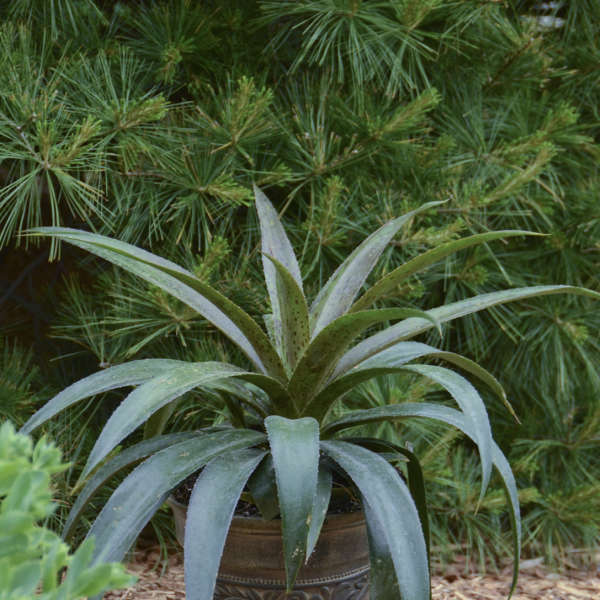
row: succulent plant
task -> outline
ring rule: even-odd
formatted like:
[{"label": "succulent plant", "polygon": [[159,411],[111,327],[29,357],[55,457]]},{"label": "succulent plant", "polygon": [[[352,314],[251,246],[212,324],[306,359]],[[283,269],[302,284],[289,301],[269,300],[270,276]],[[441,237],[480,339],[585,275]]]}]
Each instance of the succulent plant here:
[{"label": "succulent plant", "polygon": [[[422,417],[452,425],[466,434],[478,447],[482,468],[481,496],[485,493],[494,466],[499,473],[507,494],[514,541],[514,590],[520,550],[520,518],[516,485],[508,462],[493,439],[486,408],[475,386],[454,370],[427,361],[450,363],[491,388],[510,407],[498,379],[466,357],[410,339],[457,318],[506,302],[565,292],[600,297],[587,289],[561,285],[518,288],[484,294],[424,311],[411,308],[374,308],[410,276],[461,249],[529,232],[512,230],[483,233],[443,244],[402,264],[360,294],[376,262],[395,234],[418,214],[438,205],[435,201],[386,223],[361,243],[336,270],[309,306],[304,292],[300,268],[275,208],[259,188],[254,189],[262,239],[262,264],[272,312],[264,329],[238,305],[180,266],[124,242],[71,228],[39,228],[32,232],[78,246],[125,269],[187,304],[223,333],[245,354],[252,369],[221,362],[191,363],[167,359],[146,359],[113,366],[73,384],[48,402],[23,427],[27,433],[82,399],[120,387],[135,386],[107,421],[92,450],[82,475],[87,481],[73,507],[65,528],[67,534],[93,493],[116,471],[142,461],[116,489],[89,530],[96,540],[96,561],[120,560],[149,519],[181,481],[202,467],[190,497],[187,521],[185,559],[187,597],[196,600],[211,599],[227,532],[239,499],[245,488],[262,514],[269,519],[280,513],[288,589],[292,589],[299,570],[314,548],[326,516],[332,489],[332,470],[339,470],[350,480],[363,506],[368,530],[371,562],[370,587],[372,600],[430,598],[427,506],[419,458],[408,449],[382,440],[352,437],[346,430],[371,422]],[[356,408],[337,418],[331,409],[366,379],[408,371],[438,383],[453,398],[458,408],[427,402],[404,402],[376,408]],[[194,432],[162,434],[178,398],[196,387],[211,388],[226,394],[231,423]],[[112,455],[126,437],[145,423],[145,440]],[[400,456],[406,463],[403,473],[391,463]]]}]

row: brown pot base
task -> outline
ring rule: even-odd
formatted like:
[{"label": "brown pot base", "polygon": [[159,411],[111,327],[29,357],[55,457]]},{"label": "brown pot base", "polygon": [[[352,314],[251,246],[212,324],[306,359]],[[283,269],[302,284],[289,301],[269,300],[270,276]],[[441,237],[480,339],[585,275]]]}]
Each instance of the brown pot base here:
[{"label": "brown pot base", "polygon": [[255,580],[228,581],[226,577],[218,577],[213,600],[368,600],[368,570],[357,573],[349,573],[347,577],[337,581],[313,582],[297,583],[292,592],[286,593],[284,588],[279,581],[272,584],[265,583]]},{"label": "brown pot base", "polygon": [[[328,516],[324,524],[315,550],[301,570],[292,592],[285,593],[285,570],[279,520],[268,521],[254,517],[234,517],[226,542],[215,589],[214,600],[369,600],[368,583],[369,561],[366,528],[362,512]],[[186,506],[169,499],[175,518],[177,539],[182,545],[184,537]]]}]

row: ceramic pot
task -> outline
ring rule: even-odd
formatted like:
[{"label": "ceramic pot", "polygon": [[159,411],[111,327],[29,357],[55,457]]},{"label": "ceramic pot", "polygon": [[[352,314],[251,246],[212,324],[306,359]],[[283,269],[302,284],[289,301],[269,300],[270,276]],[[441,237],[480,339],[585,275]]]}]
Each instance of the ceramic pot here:
[{"label": "ceramic pot", "polygon": [[[257,517],[234,517],[226,541],[213,600],[368,600],[368,582],[369,562],[366,526],[362,512],[330,515],[326,518],[316,547],[308,562],[300,571],[293,592],[285,593],[285,573],[280,520],[267,521]],[[169,503],[174,513],[177,539],[183,545],[186,513],[187,507],[171,498]]]}]

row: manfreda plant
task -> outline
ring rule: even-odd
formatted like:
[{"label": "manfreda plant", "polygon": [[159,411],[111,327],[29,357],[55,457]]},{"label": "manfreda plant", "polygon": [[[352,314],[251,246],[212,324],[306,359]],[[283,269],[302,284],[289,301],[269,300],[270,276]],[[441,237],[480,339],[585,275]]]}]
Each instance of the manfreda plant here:
[{"label": "manfreda plant", "polygon": [[[365,513],[370,549],[370,597],[374,600],[427,600],[430,596],[427,507],[419,459],[408,449],[377,439],[353,438],[346,430],[365,423],[422,417],[452,425],[471,438],[478,448],[482,467],[482,497],[495,467],[506,490],[514,540],[514,590],[518,569],[521,528],[516,484],[507,460],[494,441],[486,409],[476,388],[458,372],[426,361],[447,362],[485,383],[509,406],[499,382],[488,372],[468,358],[409,339],[443,323],[499,304],[549,294],[569,292],[599,298],[600,294],[581,288],[559,285],[526,287],[488,293],[424,311],[404,308],[373,308],[407,278],[460,249],[529,232],[511,230],[479,234],[446,243],[404,263],[360,294],[372,269],[392,237],[417,214],[439,204],[434,202],[386,223],[366,239],[343,262],[309,305],[304,293],[300,268],[276,211],[260,189],[254,190],[261,231],[263,272],[272,310],[265,330],[240,307],[180,266],[129,244],[103,236],[68,228],[38,228],[32,233],[74,244],[135,274],[193,308],[241,349],[253,366],[252,370],[221,362],[191,363],[167,359],[138,360],[111,367],[73,384],[44,405],[22,428],[28,433],[68,407],[87,397],[121,387],[135,386],[106,422],[89,456],[81,478],[88,478],[69,515],[64,532],[66,536],[93,493],[118,470],[141,461],[116,489],[88,531],[96,540],[95,561],[120,561],[148,520],[183,479],[202,468],[189,501],[185,540],[186,596],[193,600],[211,600],[227,532],[239,498],[246,487],[259,510],[268,519],[280,514],[288,590],[292,589],[299,570],[314,548],[327,512],[332,489],[332,469],[338,470],[352,482]],[[393,404],[383,407],[353,410],[336,419],[331,408],[364,380],[405,371],[430,379],[446,389],[458,408],[427,402]],[[195,387],[211,388],[225,392],[231,421],[227,427],[188,432],[161,434],[178,398]],[[114,455],[116,447],[130,434],[145,423],[145,440]],[[392,463],[400,456],[406,463],[405,477]],[[377,325],[379,332],[362,336]]]}]

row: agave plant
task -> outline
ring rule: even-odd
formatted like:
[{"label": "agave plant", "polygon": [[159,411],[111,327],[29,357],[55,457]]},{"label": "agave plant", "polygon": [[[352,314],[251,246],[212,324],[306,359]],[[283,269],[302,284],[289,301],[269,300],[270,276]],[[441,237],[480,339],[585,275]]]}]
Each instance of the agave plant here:
[{"label": "agave plant", "polygon": [[[444,366],[427,364],[427,360],[452,364],[489,386],[508,405],[503,389],[493,376],[470,359],[409,339],[457,318],[509,301],[564,292],[600,297],[596,292],[569,286],[536,286],[489,293],[425,311],[403,308],[372,308],[408,277],[459,250],[506,237],[528,234],[522,231],[501,231],[475,235],[439,246],[401,265],[360,294],[371,270],[394,235],[417,214],[439,203],[431,203],[385,224],[362,242],[338,268],[309,306],[304,293],[300,268],[276,211],[259,188],[254,189],[261,233],[263,269],[272,312],[265,330],[240,307],[178,265],[121,241],[74,229],[41,227],[32,233],[74,244],[127,270],[186,303],[226,335],[247,355],[251,370],[221,362],[190,363],[166,359],[138,360],[111,367],[73,384],[43,406],[23,427],[27,433],[81,399],[120,387],[135,386],[106,422],[89,456],[81,477],[87,479],[64,527],[67,534],[93,493],[119,469],[143,461],[124,479],[103,508],[88,533],[96,538],[95,561],[120,561],[148,520],[183,479],[202,468],[191,495],[186,528],[197,533],[194,544],[185,548],[187,598],[209,600],[212,596],[225,540],[238,501],[246,486],[256,506],[267,517],[280,513],[288,590],[292,589],[299,569],[313,551],[327,512],[332,489],[332,468],[342,471],[351,482],[362,503],[367,524],[371,560],[370,591],[372,600],[399,598],[426,600],[430,597],[427,508],[419,459],[410,450],[381,440],[350,437],[345,431],[360,424],[421,416],[452,425],[466,434],[477,445],[482,467],[481,496],[485,491],[494,465],[506,489],[514,539],[514,590],[520,550],[520,519],[516,484],[507,460],[494,441],[486,409],[476,388],[464,377]],[[427,378],[446,388],[458,408],[426,402],[393,404],[383,407],[354,410],[336,418],[332,407],[359,384],[371,378],[406,371]],[[217,429],[161,434],[178,398],[198,386],[227,392],[231,425]],[[145,440],[115,454],[115,449],[129,434],[145,423]],[[406,462],[405,476],[389,462],[400,454]],[[381,331],[370,335],[364,333],[378,324]]]}]

